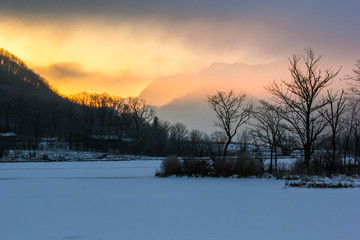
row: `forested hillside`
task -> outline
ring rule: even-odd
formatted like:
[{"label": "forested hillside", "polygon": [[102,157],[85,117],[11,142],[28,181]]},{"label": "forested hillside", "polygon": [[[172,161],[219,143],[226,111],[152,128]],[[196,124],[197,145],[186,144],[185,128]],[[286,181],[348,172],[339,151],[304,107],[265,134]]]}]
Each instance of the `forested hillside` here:
[{"label": "forested hillside", "polygon": [[28,96],[45,97],[59,97],[58,95],[45,79],[31,70],[24,62],[14,55],[4,49],[0,49],[0,90],[3,96],[10,96],[16,94],[23,93]]},{"label": "forested hillside", "polygon": [[14,146],[9,146],[9,141],[0,137],[0,149],[18,148],[39,150],[41,141],[55,141],[59,147],[71,150],[114,151],[122,153],[157,155],[165,155],[171,153],[186,155],[192,154],[197,155],[205,154],[207,148],[205,144],[198,145],[200,140],[195,141],[195,137],[200,138],[202,133],[193,131],[193,140],[185,138],[188,132],[185,126],[179,123],[172,126],[167,122],[158,119],[153,107],[143,100],[136,98],[123,98],[110,95],[106,93],[100,94],[83,92],[65,97],[60,95],[45,79],[33,71],[20,59],[6,50],[0,49],[0,133],[16,133],[16,138],[13,142]]},{"label": "forested hillside", "polygon": [[54,136],[57,126],[51,126],[52,120],[60,121],[60,117],[53,115],[54,111],[51,110],[51,106],[59,105],[68,101],[63,98],[50,86],[46,80],[30,69],[24,62],[14,55],[4,49],[0,49],[0,132],[12,132],[17,134],[23,140],[31,136],[36,140],[41,136]]}]

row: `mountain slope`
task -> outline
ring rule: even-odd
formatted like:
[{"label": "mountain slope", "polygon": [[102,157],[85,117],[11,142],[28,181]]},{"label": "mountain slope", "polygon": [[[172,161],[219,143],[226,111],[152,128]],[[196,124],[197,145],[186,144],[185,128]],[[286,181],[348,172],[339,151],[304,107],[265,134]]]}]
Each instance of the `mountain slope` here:
[{"label": "mountain slope", "polygon": [[167,77],[160,78],[156,80],[151,83],[140,93],[139,97],[148,101],[152,104],[158,106],[163,105],[178,97],[181,97],[189,92],[194,90],[201,86],[201,82],[197,78],[197,76],[178,74]]},{"label": "mountain slope", "polygon": [[0,49],[0,90],[3,94],[8,95],[12,95],[22,93],[32,96],[51,97],[59,97],[56,91],[48,84],[46,80],[39,75],[32,71],[24,62],[14,55],[4,49]]},{"label": "mountain slope", "polygon": [[[209,134],[216,130],[220,129],[215,127],[214,123],[216,119],[216,116],[214,112],[209,106],[207,100],[207,96],[215,93],[216,89],[210,88],[205,89],[198,89],[187,94],[179,98],[175,99],[169,103],[162,106],[158,107],[157,112],[160,119],[166,120],[172,123],[180,122],[186,125],[190,129],[197,129]],[[252,95],[245,92],[246,96],[246,101],[244,102],[244,106],[249,103],[258,104],[258,99]],[[242,91],[238,90],[234,93],[238,94],[242,93]],[[229,89],[220,89],[223,90],[231,90]]]}]

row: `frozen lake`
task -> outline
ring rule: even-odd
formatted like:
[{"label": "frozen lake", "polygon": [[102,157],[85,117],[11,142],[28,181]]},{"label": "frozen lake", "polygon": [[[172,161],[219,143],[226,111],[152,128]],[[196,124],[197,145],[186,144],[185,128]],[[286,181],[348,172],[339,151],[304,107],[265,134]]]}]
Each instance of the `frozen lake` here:
[{"label": "frozen lake", "polygon": [[147,161],[92,162],[30,163],[0,163],[0,239],[9,240],[62,240],[67,239],[90,240],[144,240],[148,239],[161,240],[179,240],[274,239],[317,239],[360,239],[360,189],[312,189],[284,188],[284,182],[270,179],[155,178],[154,173],[161,161]]}]

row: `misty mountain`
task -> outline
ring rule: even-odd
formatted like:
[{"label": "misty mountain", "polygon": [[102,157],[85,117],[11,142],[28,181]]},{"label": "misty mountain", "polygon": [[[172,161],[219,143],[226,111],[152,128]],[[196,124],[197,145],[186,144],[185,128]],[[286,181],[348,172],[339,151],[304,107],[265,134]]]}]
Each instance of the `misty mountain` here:
[{"label": "misty mountain", "polygon": [[[288,75],[288,63],[286,60],[282,60],[267,64],[250,65],[241,63],[228,64],[219,62],[215,63],[208,67],[203,69],[196,74],[190,75],[180,75],[180,74],[157,79],[151,83],[140,93],[139,98],[142,98],[154,105],[161,106],[169,103],[176,98],[184,98],[185,96],[189,97],[188,94],[195,91],[201,94],[201,89],[206,95],[217,90],[227,90],[231,89],[246,92],[259,98],[264,96],[266,93],[264,86],[268,84],[270,80],[286,78]],[[191,95],[195,98],[195,93]]]},{"label": "misty mountain", "polygon": [[[209,134],[215,131],[220,129],[214,126],[215,121],[216,117],[215,113],[211,110],[207,101],[207,97],[211,94],[215,93],[216,89],[198,89],[187,94],[179,98],[175,99],[169,103],[164,105],[157,108],[157,113],[160,119],[166,120],[172,123],[180,122],[186,125],[190,129],[197,129]],[[258,98],[246,92],[246,101],[244,102],[244,106],[249,103],[253,103],[255,106],[258,102]],[[238,90],[233,92],[239,94],[243,92]],[[227,89],[218,89],[221,90],[229,90]]]},{"label": "misty mountain", "polygon": [[215,63],[196,74],[192,75],[176,75],[158,79],[154,81],[140,93],[139,97],[145,99],[151,103],[158,106],[157,112],[160,119],[168,120],[172,123],[181,122],[191,129],[198,129],[205,132],[210,133],[216,130],[214,122],[217,118],[210,108],[207,102],[207,96],[213,94],[219,90],[224,91],[233,90],[237,93],[245,92],[248,100],[256,104],[258,98],[264,98],[268,95],[264,87],[271,81],[275,79],[285,79],[288,75],[288,62],[284,60],[266,64],[251,65],[240,63],[229,64],[223,63]]}]

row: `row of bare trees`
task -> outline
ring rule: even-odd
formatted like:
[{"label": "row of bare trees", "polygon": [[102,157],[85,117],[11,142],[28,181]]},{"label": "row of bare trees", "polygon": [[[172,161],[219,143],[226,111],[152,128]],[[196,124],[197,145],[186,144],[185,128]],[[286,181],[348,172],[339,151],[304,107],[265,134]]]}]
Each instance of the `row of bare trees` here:
[{"label": "row of bare trees", "polygon": [[144,100],[137,98],[123,98],[112,96],[106,93],[102,94],[92,94],[83,92],[63,98],[49,98],[39,99],[25,93],[17,95],[0,95],[0,132],[16,133],[18,140],[17,147],[38,149],[41,139],[56,138],[65,144],[61,146],[71,150],[112,151],[130,154],[141,154],[161,156],[167,155],[172,153],[184,156],[188,155],[197,156],[207,156],[209,152],[209,136],[197,130],[189,131],[186,126],[180,123],[171,124],[156,117],[155,109]]},{"label": "row of bare trees", "polygon": [[[358,166],[357,161],[359,153],[359,109],[358,98],[360,94],[360,60],[356,64],[352,75],[348,75],[346,80],[350,82],[350,92],[346,94],[344,90],[337,93],[328,88],[338,75],[340,69],[334,71],[330,68],[324,68],[319,65],[322,56],[316,56],[312,49],[305,49],[305,55],[294,55],[289,61],[290,65],[289,69],[291,76],[290,80],[273,81],[266,88],[272,97],[269,101],[261,100],[255,107],[245,101],[245,94],[235,95],[233,91],[225,92],[220,91],[208,97],[209,104],[216,114],[217,120],[216,125],[220,127],[227,136],[227,140],[224,149],[223,156],[225,160],[227,153],[227,148],[241,125],[248,123],[251,127],[250,136],[254,145],[260,144],[267,147],[270,153],[269,173],[273,172],[273,159],[275,163],[275,171],[277,171],[277,149],[281,148],[284,152],[297,149],[302,152],[303,169],[308,173],[319,171],[323,168],[330,172],[338,171],[344,165]],[[254,119],[249,122],[250,117]]]}]

